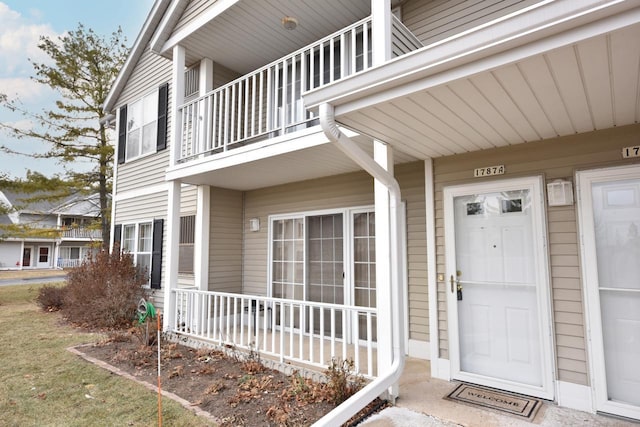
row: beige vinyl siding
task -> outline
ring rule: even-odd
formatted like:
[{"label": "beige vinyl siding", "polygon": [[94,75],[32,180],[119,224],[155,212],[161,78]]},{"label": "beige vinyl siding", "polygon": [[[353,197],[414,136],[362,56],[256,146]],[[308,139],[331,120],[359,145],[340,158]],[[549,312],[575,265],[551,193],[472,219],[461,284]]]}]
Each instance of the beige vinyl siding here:
[{"label": "beige vinyl siding", "polygon": [[166,245],[167,227],[166,215],[167,211],[168,196],[168,192],[161,192],[129,199],[117,201],[114,224],[127,224],[151,221],[155,219],[164,219],[163,241],[162,254],[162,270],[161,285],[162,289],[156,290],[150,290],[152,294],[152,303],[159,309],[163,309],[164,288],[167,286],[165,273],[167,260],[167,249]]},{"label": "beige vinyl siding", "polygon": [[[173,113],[169,107],[167,121],[168,149],[120,164],[118,166],[116,191],[120,192],[147,187],[164,182],[164,173],[169,164],[171,125]],[[171,81],[172,63],[165,58],[153,53],[147,48],[136,65],[117,102],[118,108],[131,103],[152,92],[158,90],[159,86]],[[169,87],[169,104],[173,95],[173,89]]]},{"label": "beige vinyl siding", "polygon": [[193,0],[188,3],[180,19],[173,29],[173,34],[180,31],[191,23],[201,14],[218,0]]},{"label": "beige vinyl siding", "polygon": [[198,187],[194,185],[182,184],[181,188],[180,211],[181,215],[194,215],[197,211],[197,201]]},{"label": "beige vinyl siding", "polygon": [[[502,179],[523,176],[543,176],[547,183],[560,178],[573,181],[577,170],[610,166],[634,162],[634,159],[621,160],[621,147],[636,145],[640,131],[640,124],[623,127],[472,153],[442,158],[434,160],[436,219],[437,272],[444,274],[445,280],[449,273],[445,270],[443,195],[444,186],[480,182],[486,179],[472,179],[473,169],[487,165],[505,164],[506,175],[491,179]],[[584,309],[582,295],[576,206],[547,207],[546,211],[548,234],[553,326],[555,335],[557,376],[559,380],[585,385],[589,385],[586,353]],[[448,358],[446,310],[446,283],[438,283],[438,313],[440,357]]]},{"label": "beige vinyl siding", "polygon": [[[268,276],[268,232],[270,215],[365,206],[374,206],[373,179],[365,172],[340,175],[257,190],[245,193],[245,241],[243,270],[244,278],[244,293],[263,295],[267,294]],[[425,341],[429,339],[426,261],[424,168],[422,161],[396,167],[396,176],[401,186],[402,198],[406,203],[407,221],[407,248],[410,338]],[[248,222],[250,218],[258,218],[260,222],[260,231],[252,232],[248,230]]]},{"label": "beige vinyl siding", "polygon": [[429,342],[429,324],[428,301],[426,231],[424,162],[416,162],[396,167],[396,176],[401,188],[402,198],[406,205],[407,257],[407,276],[409,321],[408,339]]},{"label": "beige vinyl siding", "polygon": [[240,77],[240,74],[218,63],[213,63],[213,87],[216,88],[223,86],[232,81]]},{"label": "beige vinyl siding", "polygon": [[212,187],[210,196],[209,279],[209,290],[223,292],[242,293],[242,268],[243,196],[242,192]]},{"label": "beige vinyl siding", "polygon": [[172,62],[165,58],[150,51],[148,46],[141,56],[130,76],[118,99],[117,103],[118,107],[130,103],[155,90],[161,85],[171,81],[172,71]]},{"label": "beige vinyl siding", "polygon": [[538,2],[537,0],[410,0],[402,4],[402,14],[403,22],[425,46],[447,38],[523,8]]},{"label": "beige vinyl siding", "polygon": [[117,182],[116,192],[121,193],[127,191],[145,188],[164,183],[165,172],[169,164],[169,147],[167,149],[123,163],[118,165]]}]

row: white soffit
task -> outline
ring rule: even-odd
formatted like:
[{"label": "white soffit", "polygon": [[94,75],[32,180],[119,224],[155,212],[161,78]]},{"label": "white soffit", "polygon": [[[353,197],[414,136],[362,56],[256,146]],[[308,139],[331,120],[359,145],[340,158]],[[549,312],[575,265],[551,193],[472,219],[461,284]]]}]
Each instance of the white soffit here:
[{"label": "white soffit", "polygon": [[[436,157],[473,151],[638,123],[640,117],[640,7],[576,27],[572,30],[485,57],[476,57],[466,63],[419,78],[412,77],[410,72],[394,80],[382,78],[359,91],[346,92],[345,96],[325,100],[336,105],[336,117],[341,124],[391,144],[397,149],[419,158]],[[322,102],[322,89],[305,96],[305,101]],[[383,66],[371,71],[381,76],[385,71]],[[367,79],[365,71],[360,77]]]}]

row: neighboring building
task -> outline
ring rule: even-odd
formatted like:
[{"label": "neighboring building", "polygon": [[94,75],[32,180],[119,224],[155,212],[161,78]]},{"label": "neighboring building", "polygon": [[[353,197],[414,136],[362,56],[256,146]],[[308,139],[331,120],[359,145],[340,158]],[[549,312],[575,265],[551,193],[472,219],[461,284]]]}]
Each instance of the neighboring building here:
[{"label": "neighboring building", "polygon": [[53,203],[45,201],[31,202],[25,200],[32,196],[4,190],[0,192],[0,202],[9,209],[7,214],[0,214],[0,225],[22,230],[19,237],[10,230],[0,231],[0,269],[37,269],[66,268],[78,266],[89,253],[98,247],[102,239],[100,230],[88,226],[95,223],[101,214],[97,195],[83,198],[71,198],[62,203]]},{"label": "neighboring building", "polygon": [[379,378],[362,393],[379,393],[397,380],[404,354],[430,360],[432,377],[462,380],[551,400],[562,406],[640,419],[640,237],[640,42],[640,3],[635,1],[435,0],[330,0],[311,2],[284,0],[157,0],[106,102],[105,111],[114,114],[119,136],[113,198],[112,236],[149,271],[154,301],[164,311],[165,329],[193,338],[253,348],[284,361],[324,367],[333,355],[353,357],[364,375]]}]

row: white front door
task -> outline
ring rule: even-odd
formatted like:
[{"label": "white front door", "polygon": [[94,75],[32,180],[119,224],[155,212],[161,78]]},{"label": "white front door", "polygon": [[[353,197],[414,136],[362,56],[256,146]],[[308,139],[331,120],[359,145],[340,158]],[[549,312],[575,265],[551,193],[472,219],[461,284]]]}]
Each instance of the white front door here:
[{"label": "white front door", "polygon": [[444,192],[445,214],[445,238],[447,266],[447,293],[451,365],[453,378],[548,399],[553,399],[552,354],[547,264],[541,178],[533,177],[446,188]]},{"label": "white front door", "polygon": [[640,419],[640,164],[631,166],[579,172],[577,176],[579,200],[580,227],[582,236],[582,260],[585,296],[590,334],[589,348],[597,410],[633,418]]}]

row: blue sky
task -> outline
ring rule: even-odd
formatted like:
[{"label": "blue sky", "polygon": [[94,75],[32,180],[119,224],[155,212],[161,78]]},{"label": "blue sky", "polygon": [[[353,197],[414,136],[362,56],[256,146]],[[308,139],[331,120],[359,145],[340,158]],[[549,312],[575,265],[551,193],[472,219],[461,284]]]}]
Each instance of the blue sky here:
[{"label": "blue sky", "polygon": [[[34,73],[29,58],[39,62],[47,60],[37,47],[40,36],[47,36],[54,39],[70,30],[76,29],[79,23],[101,35],[107,37],[120,26],[123,30],[129,46],[133,44],[153,4],[153,0],[111,0],[107,1],[83,0],[0,0],[0,92],[20,99],[25,107],[32,111],[51,109],[56,98],[54,94],[45,86],[33,82],[29,79]],[[49,176],[63,170],[54,160],[35,160],[28,157],[16,156],[0,153],[0,172],[19,178],[24,177],[28,169],[42,173]],[[0,131],[0,143],[28,152],[43,152],[47,147],[40,142],[23,140],[17,141]],[[29,126],[29,122],[22,117],[11,114],[0,107],[0,121]]]}]

